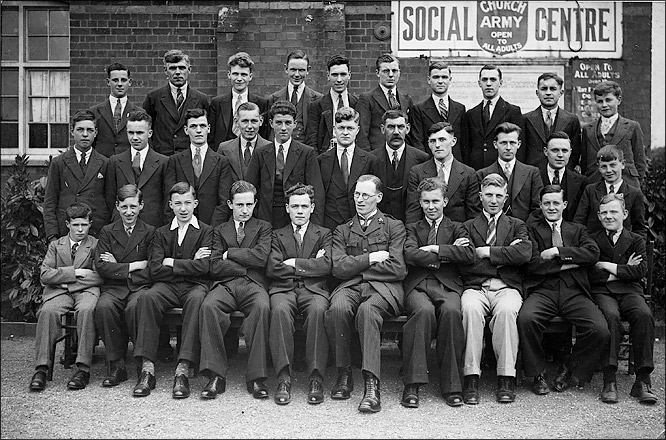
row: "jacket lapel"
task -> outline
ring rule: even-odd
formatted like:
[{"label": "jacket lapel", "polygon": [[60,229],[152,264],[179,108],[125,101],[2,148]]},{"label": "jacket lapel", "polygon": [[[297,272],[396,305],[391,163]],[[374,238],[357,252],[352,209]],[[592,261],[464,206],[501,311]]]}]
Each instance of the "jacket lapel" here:
[{"label": "jacket lapel", "polygon": [[224,148],[224,155],[228,157],[231,166],[234,172],[239,176],[244,177],[244,173],[242,172],[241,157],[240,153],[241,147],[241,143],[240,138],[235,138],[228,146]]},{"label": "jacket lapel", "polygon": [[[362,153],[358,147],[355,146],[350,169],[350,173],[348,178],[347,187],[350,191],[355,188],[356,181],[360,176],[363,169],[368,159],[368,156]],[[334,158],[337,160],[337,157]]]},{"label": "jacket lapel", "polygon": [[537,109],[531,112],[526,115],[527,118],[531,123],[535,129],[541,140],[545,143],[547,138],[545,131],[545,125],[542,119],[541,107],[537,107]]},{"label": "jacket lapel", "polygon": [[[107,98],[102,107],[100,113],[104,122],[111,128],[114,133],[116,132],[115,122],[113,118],[113,112],[112,114],[110,99]],[[119,132],[121,129],[119,127]],[[128,103],[129,105],[129,100]]]},{"label": "jacket lapel", "polygon": [[620,257],[622,257],[627,251],[632,242],[628,237],[627,230],[623,228],[622,232],[617,240],[613,249],[613,261],[616,262],[620,261]]},{"label": "jacket lapel", "polygon": [[[168,85],[162,89],[162,95],[160,98],[160,100],[174,121],[179,121],[180,115],[175,102],[171,95],[170,86]],[[189,92],[188,94],[188,100],[189,98]],[[185,103],[182,104],[185,106]]]},{"label": "jacket lapel", "polygon": [[[192,258],[189,256],[193,256],[196,250],[195,247],[197,245],[199,237],[201,233],[201,221],[199,229],[195,228],[192,224],[189,225],[182,243],[182,254],[184,258]],[[177,238],[177,230],[176,233]]]},{"label": "jacket lapel", "polygon": [[276,167],[276,155],[275,144],[271,143],[269,147],[265,149],[262,153],[264,157],[264,163],[268,170],[269,175],[270,179],[271,187],[272,188],[275,177]]},{"label": "jacket lapel", "polygon": [[139,176],[138,188],[141,188],[148,182],[159,166],[159,162],[156,153],[151,149],[153,148],[147,147],[149,148],[144,162],[144,166]]},{"label": "jacket lapel", "polygon": [[427,243],[430,227],[429,223],[424,219],[422,219],[417,226],[417,235],[419,239],[419,245],[423,245],[427,244]]},{"label": "jacket lapel", "polygon": [[373,97],[384,111],[387,111],[389,108],[388,102],[386,97],[382,90],[379,86],[377,87],[376,87],[372,94]]},{"label": "jacket lapel", "polygon": [[[113,223],[113,226],[111,232],[112,237],[123,247],[123,251],[118,260],[118,261],[122,261],[130,252],[131,248],[129,245],[130,238],[128,237],[121,219]],[[137,223],[135,226],[135,231],[138,227],[139,222],[137,219]],[[133,230],[133,235],[135,235],[134,232]]]},{"label": "jacket lapel", "polygon": [[502,214],[499,218],[497,222],[496,231],[496,242],[498,246],[504,246],[505,241],[508,235],[509,226],[509,222],[506,215]]},{"label": "jacket lapel", "polygon": [[302,153],[302,149],[299,144],[292,140],[291,144],[286,156],[285,161],[285,165],[283,175],[283,182],[286,182],[294,168],[299,159],[299,158]]},{"label": "jacket lapel", "polygon": [[[93,242],[92,237],[88,236],[81,242],[77,250],[73,264],[75,268],[80,268],[90,255],[93,246]],[[71,255],[71,249],[70,252]]]},{"label": "jacket lapel", "polygon": [[513,172],[513,183],[512,187],[511,194],[512,201],[516,199],[524,185],[527,179],[527,170],[525,166],[520,162],[516,160]]},{"label": "jacket lapel", "polygon": [[[315,245],[318,241],[320,236],[320,230],[314,231],[313,223],[310,223],[304,235],[303,240],[303,258],[308,258],[312,254]],[[290,225],[291,228],[291,222]]]},{"label": "jacket lapel", "polygon": [[177,159],[178,163],[182,170],[184,175],[185,175],[188,182],[193,186],[195,181],[194,173],[192,164],[189,156],[191,155],[191,150],[189,147],[182,153],[180,153]]},{"label": "jacket lapel", "polygon": [[619,145],[622,141],[627,135],[629,131],[629,127],[628,120],[620,116],[616,122],[616,127],[610,144]]},{"label": "jacket lapel", "polygon": [[[233,103],[233,93],[229,93],[228,95],[224,95],[222,99],[220,104],[222,117],[222,122],[225,128],[231,119],[233,111],[232,107]],[[248,101],[249,99],[249,92],[248,94]]]},{"label": "jacket lapel", "polygon": [[253,217],[248,220],[244,226],[244,230],[245,234],[243,241],[239,245],[246,243],[248,244],[253,242],[255,238],[259,231],[259,223],[255,220],[257,219]]},{"label": "jacket lapel", "polygon": [[219,156],[208,147],[204,161],[201,174],[199,178],[199,186],[201,187],[214,170],[218,167]]},{"label": "jacket lapel", "polygon": [[74,175],[79,181],[80,185],[84,179],[84,175],[79,164],[76,159],[76,154],[74,150],[75,147],[72,146],[63,154],[64,162],[70,169]]},{"label": "jacket lapel", "polygon": [[458,161],[454,157],[451,167],[448,184],[447,193],[448,194],[452,195],[456,193],[462,181],[463,169]]},{"label": "jacket lapel", "polygon": [[98,178],[99,171],[103,163],[102,155],[93,149],[91,153],[89,162],[86,169],[86,174],[81,186],[81,188],[85,187],[92,181]]},{"label": "jacket lapel", "polygon": [[[131,148],[119,155],[117,164],[119,168],[124,176],[127,182],[135,182],[135,178],[133,170],[131,166]],[[144,165],[145,168],[145,162]]]}]

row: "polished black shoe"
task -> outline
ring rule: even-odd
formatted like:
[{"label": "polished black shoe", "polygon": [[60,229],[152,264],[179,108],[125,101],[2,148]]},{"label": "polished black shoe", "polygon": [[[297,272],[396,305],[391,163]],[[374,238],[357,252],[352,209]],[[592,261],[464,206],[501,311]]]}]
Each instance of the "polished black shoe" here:
[{"label": "polished black shoe", "polygon": [[218,394],[223,394],[226,390],[226,380],[224,377],[217,375],[213,375],[207,384],[201,392],[201,398],[208,399],[215,399]]},{"label": "polished black shoe", "polygon": [[463,397],[461,393],[449,393],[448,395],[444,395],[445,401],[448,406],[454,407],[458,407],[463,405],[464,403]]},{"label": "polished black shoe", "polygon": [[338,376],[335,386],[331,389],[331,398],[335,400],[345,400],[350,398],[351,393],[353,390],[353,376],[351,368],[340,368]]},{"label": "polished black shoe", "polygon": [[263,380],[254,380],[246,382],[248,392],[252,394],[255,399],[264,399],[269,397],[267,388],[265,385]]},{"label": "polished black shoe", "polygon": [[88,385],[90,377],[90,373],[79,369],[78,368],[68,383],[67,388],[71,390],[75,390],[84,389]]},{"label": "polished black shoe", "polygon": [[291,382],[283,380],[279,380],[278,384],[274,398],[275,403],[279,405],[285,405],[291,402]]},{"label": "polished black shoe", "polygon": [[641,381],[636,380],[633,385],[630,394],[633,397],[637,397],[639,403],[651,405],[657,403],[657,396],[652,392],[651,388],[651,384]]},{"label": "polished black shoe", "polygon": [[144,397],[150,395],[151,390],[155,389],[156,384],[156,380],[154,375],[146,371],[141,371],[136,385],[133,390],[133,396],[138,397]]},{"label": "polished black shoe", "polygon": [[600,396],[602,403],[617,403],[618,399],[617,386],[615,381],[611,381],[609,382],[605,382]]},{"label": "polished black shoe", "polygon": [[172,396],[175,399],[181,399],[189,397],[190,393],[189,381],[187,375],[183,374],[178,374],[180,375],[175,376],[173,385]]},{"label": "polished black shoe", "polygon": [[496,401],[499,403],[511,403],[515,401],[515,378],[508,376],[498,376],[498,382],[496,394]]},{"label": "polished black shoe", "polygon": [[45,389],[47,377],[46,379],[46,372],[42,371],[36,371],[33,376],[30,383],[29,388],[32,391],[42,391]]},{"label": "polished black shoe", "polygon": [[480,398],[478,389],[479,385],[479,375],[469,375],[464,377],[463,394],[463,399],[464,403],[470,405],[474,405],[479,404]]},{"label": "polished black shoe", "polygon": [[409,384],[404,386],[401,402],[402,406],[409,408],[419,408],[419,388],[417,384]]},{"label": "polished black shoe", "polygon": [[553,382],[553,389],[556,391],[561,392],[567,389],[571,385],[573,374],[571,370],[567,366],[563,364],[559,368],[555,378]]},{"label": "polished black shoe", "polygon": [[102,385],[104,387],[113,387],[118,385],[122,382],[128,380],[127,368],[115,366],[111,368],[110,375],[103,380]]},{"label": "polished black shoe", "polygon": [[311,379],[309,385],[309,390],[307,399],[308,403],[313,404],[318,404],[324,402],[323,386],[322,381],[318,379]]},{"label": "polished black shoe", "polygon": [[534,377],[532,388],[533,393],[537,395],[545,395],[549,393],[549,388],[547,380],[546,372],[545,370]]},{"label": "polished black shoe", "polygon": [[380,380],[370,373],[365,373],[365,387],[364,396],[359,405],[358,410],[365,413],[375,413],[381,411],[380,392]]}]

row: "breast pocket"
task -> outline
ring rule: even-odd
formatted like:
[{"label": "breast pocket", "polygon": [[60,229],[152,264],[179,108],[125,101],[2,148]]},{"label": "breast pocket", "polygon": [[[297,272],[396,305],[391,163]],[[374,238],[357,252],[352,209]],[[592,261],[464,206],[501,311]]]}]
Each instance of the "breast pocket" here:
[{"label": "breast pocket", "polygon": [[368,243],[369,251],[372,252],[382,250],[388,250],[388,237],[385,233],[379,232],[374,233],[368,237]]}]

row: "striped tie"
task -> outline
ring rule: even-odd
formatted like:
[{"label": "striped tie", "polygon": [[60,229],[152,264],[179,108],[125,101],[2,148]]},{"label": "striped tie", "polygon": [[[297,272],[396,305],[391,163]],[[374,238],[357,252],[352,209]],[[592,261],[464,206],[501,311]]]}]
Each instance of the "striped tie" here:
[{"label": "striped tie", "polygon": [[427,240],[427,245],[432,245],[436,244],[437,229],[435,221],[432,221]]},{"label": "striped tie", "polygon": [[445,104],[444,103],[444,99],[440,98],[439,101],[438,108],[439,112],[444,120],[447,121],[448,121],[448,111]]},{"label": "striped tie", "polygon": [[554,222],[552,225],[552,245],[555,247],[562,247],[563,243],[561,235],[557,226]]},{"label": "striped tie", "polygon": [[488,231],[487,235],[486,244],[490,246],[494,246],[496,243],[496,228],[495,217],[492,217],[489,222],[488,227]]}]

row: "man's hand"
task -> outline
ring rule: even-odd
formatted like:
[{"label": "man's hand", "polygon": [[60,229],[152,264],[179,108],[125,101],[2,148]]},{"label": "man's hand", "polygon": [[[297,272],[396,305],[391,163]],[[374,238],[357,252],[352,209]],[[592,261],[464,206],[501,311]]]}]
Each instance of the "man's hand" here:
[{"label": "man's hand", "polygon": [[424,245],[419,248],[419,250],[427,252],[436,253],[436,254],[439,253],[439,245]]},{"label": "man's hand", "polygon": [[324,257],[326,253],[325,250],[326,249],[319,249],[317,253],[315,258],[319,258]]},{"label": "man's hand", "polygon": [[561,271],[574,269],[580,267],[578,264],[568,263],[564,264],[562,264],[561,269]]},{"label": "man's hand", "polygon": [[478,258],[490,258],[490,246],[483,246],[481,247],[476,247],[475,249],[475,253]]},{"label": "man's hand", "polygon": [[643,259],[642,255],[637,255],[634,253],[632,253],[627,263],[627,265],[639,265],[642,263]]},{"label": "man's hand", "polygon": [[618,280],[620,279],[616,276],[612,274],[609,274],[609,278],[608,276],[607,282],[614,281],[614,280]]},{"label": "man's hand", "polygon": [[173,267],[174,263],[174,258],[164,258],[162,265],[170,267]]},{"label": "man's hand", "polygon": [[551,260],[559,256],[559,249],[556,247],[553,247],[543,250],[540,255],[542,259],[547,260]]},{"label": "man's hand", "polygon": [[595,268],[606,271],[610,273],[610,267],[611,263],[607,262],[597,261],[599,262],[595,263]]},{"label": "man's hand", "polygon": [[100,254],[100,259],[105,262],[112,263],[117,263],[117,261],[112,253],[108,252],[103,252],[105,253]]},{"label": "man's hand", "polygon": [[76,269],[75,270],[75,274],[76,278],[84,278],[92,275],[95,272],[91,269],[82,268],[78,268]]},{"label": "man's hand", "polygon": [[455,246],[468,246],[470,245],[470,241],[469,238],[465,237],[461,237],[461,238],[456,239],[453,244]]},{"label": "man's hand", "polygon": [[210,249],[211,248],[205,247],[200,247],[195,254],[194,259],[200,259],[210,257],[211,253],[212,253]]},{"label": "man's hand", "polygon": [[128,271],[131,272],[144,269],[147,267],[147,260],[139,260],[141,261],[137,261],[129,263],[129,267]]},{"label": "man's hand", "polygon": [[386,260],[390,257],[390,255],[388,251],[376,251],[369,253],[369,258],[370,264],[372,264],[385,261]]}]

